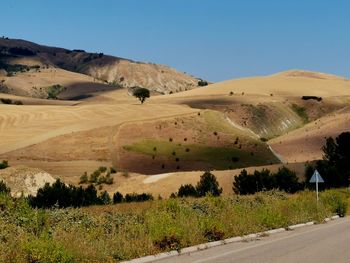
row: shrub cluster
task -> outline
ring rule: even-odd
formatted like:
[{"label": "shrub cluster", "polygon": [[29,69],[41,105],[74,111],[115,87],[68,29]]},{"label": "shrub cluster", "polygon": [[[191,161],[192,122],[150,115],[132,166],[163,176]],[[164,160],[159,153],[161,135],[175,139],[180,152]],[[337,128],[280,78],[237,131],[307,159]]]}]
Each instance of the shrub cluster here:
[{"label": "shrub cluster", "polygon": [[27,48],[17,47],[11,47],[13,48],[9,48],[8,51],[11,55],[29,56],[33,56],[36,55],[36,52],[31,50]]},{"label": "shrub cluster", "polygon": [[113,177],[110,175],[116,173],[116,170],[112,167],[109,168],[101,166],[102,167],[100,167],[88,176],[86,172],[80,177],[79,185],[80,184],[86,184],[88,183],[97,185],[106,184],[113,184]]},{"label": "shrub cluster", "polygon": [[154,200],[153,196],[151,194],[147,193],[138,194],[136,193],[129,193],[124,196],[119,192],[116,192],[113,196],[113,202],[114,204],[119,203],[126,202],[124,203],[137,202],[142,202],[152,200]]},{"label": "shrub cluster", "polygon": [[47,99],[58,99],[58,95],[62,92],[66,90],[66,87],[63,86],[59,84],[54,84],[56,85],[53,85],[47,88]]},{"label": "shrub cluster", "polygon": [[298,178],[294,172],[285,167],[281,167],[276,174],[271,173],[268,169],[264,169],[260,171],[255,170],[253,174],[249,174],[244,168],[239,175],[235,177],[235,181],[233,183],[233,191],[237,194],[245,195],[248,194],[253,194],[257,192],[266,191],[274,189],[278,189],[284,191],[288,193],[294,193],[302,189],[302,184],[298,182]]},{"label": "shrub cluster", "polygon": [[208,84],[208,82],[204,80],[200,79],[198,82],[198,86],[202,87],[203,86],[207,86]]},{"label": "shrub cluster", "polygon": [[349,186],[350,174],[350,169],[349,165],[350,161],[350,132],[344,132],[334,139],[331,137],[327,138],[325,144],[323,148],[324,155],[322,160],[317,161],[315,164],[307,166],[305,174],[307,187],[309,185],[308,183],[316,168],[323,178],[325,182],[321,187],[330,188],[345,187]]},{"label": "shrub cluster", "polygon": [[302,99],[305,100],[311,100],[322,101],[322,97],[312,96],[302,96]]},{"label": "shrub cluster", "polygon": [[17,105],[23,105],[23,102],[18,100],[14,100],[14,101],[10,99],[6,98],[0,98],[0,101],[4,104],[12,105],[10,104]]},{"label": "shrub cluster", "polygon": [[110,197],[106,191],[102,192],[99,197],[95,186],[91,185],[85,188],[81,187],[76,187],[72,185],[66,185],[58,179],[50,186],[47,182],[44,187],[39,189],[36,196],[28,196],[29,203],[32,207],[43,208],[48,208],[56,206],[60,208],[69,207],[77,207],[93,205],[99,205],[106,204],[110,203]]},{"label": "shrub cluster", "polygon": [[219,184],[216,178],[213,174],[208,171],[207,171],[200,177],[200,181],[197,183],[196,187],[190,184],[181,185],[179,189],[178,190],[177,194],[173,193],[170,197],[190,197],[188,196],[195,197],[202,197],[208,195],[208,194],[214,196],[220,196],[222,192],[222,188],[220,188]]},{"label": "shrub cluster", "polygon": [[8,161],[4,160],[1,162],[0,163],[0,170],[3,169],[7,168],[8,167],[9,167]]}]

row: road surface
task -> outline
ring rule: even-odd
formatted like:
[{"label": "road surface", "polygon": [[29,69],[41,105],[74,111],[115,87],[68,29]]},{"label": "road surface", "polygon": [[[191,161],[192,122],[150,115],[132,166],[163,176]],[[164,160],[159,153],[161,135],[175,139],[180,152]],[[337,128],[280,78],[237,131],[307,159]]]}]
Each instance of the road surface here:
[{"label": "road surface", "polygon": [[300,262],[307,263],[327,263],[331,262],[342,263],[350,263],[350,217],[346,217],[323,224],[308,226],[294,230],[272,235],[267,237],[263,237],[257,240],[246,242],[241,242],[228,244],[189,254],[182,255],[157,261],[157,263],[168,263],[179,262],[184,263],[188,262],[195,263],[226,263],[230,262],[245,263],[296,263]]}]

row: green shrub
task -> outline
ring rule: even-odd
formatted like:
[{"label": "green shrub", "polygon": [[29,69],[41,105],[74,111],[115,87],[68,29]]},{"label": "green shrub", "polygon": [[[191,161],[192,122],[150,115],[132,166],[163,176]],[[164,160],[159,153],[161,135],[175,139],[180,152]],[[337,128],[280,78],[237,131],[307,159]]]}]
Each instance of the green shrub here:
[{"label": "green shrub", "polygon": [[334,190],[327,190],[329,191],[322,192],[320,196],[320,199],[323,204],[330,207],[332,212],[342,217],[345,216],[347,211],[348,205],[346,196],[338,191]]},{"label": "green shrub", "polygon": [[198,194],[196,189],[193,185],[189,184],[184,184],[186,185],[181,185],[178,191],[178,192],[177,196],[180,197],[190,197],[188,196],[196,197]]},{"label": "green shrub", "polygon": [[74,262],[73,255],[66,250],[62,245],[58,244],[52,240],[47,238],[48,239],[32,239],[28,241],[25,245],[24,249],[26,254],[26,262],[61,263],[67,263]]},{"label": "green shrub", "polygon": [[83,184],[88,183],[88,179],[87,172],[83,172],[85,173],[80,177],[79,184]]},{"label": "green shrub", "polygon": [[5,183],[6,182],[0,181],[0,193],[10,194],[11,190]]},{"label": "green shrub", "polygon": [[113,198],[113,202],[114,204],[123,202],[123,198],[124,198],[122,194],[120,192],[116,192],[115,194],[114,192]]},{"label": "green shrub", "polygon": [[0,169],[4,169],[9,167],[8,161],[4,160],[0,163]]},{"label": "green shrub", "polygon": [[47,99],[58,99],[58,95],[62,92],[66,90],[66,88],[61,85],[57,84],[56,84],[54,85],[53,85],[47,88]]}]

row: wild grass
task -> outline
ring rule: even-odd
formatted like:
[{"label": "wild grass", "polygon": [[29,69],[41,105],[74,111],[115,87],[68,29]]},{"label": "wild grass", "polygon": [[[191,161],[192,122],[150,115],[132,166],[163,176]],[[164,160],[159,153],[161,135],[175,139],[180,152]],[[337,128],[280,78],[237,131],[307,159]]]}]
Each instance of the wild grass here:
[{"label": "wild grass", "polygon": [[100,206],[78,209],[59,209],[43,210],[30,208],[25,199],[13,199],[6,195],[0,195],[0,262],[115,262],[193,245],[214,240],[257,232],[312,220],[320,222],[324,218],[340,211],[345,212],[350,203],[350,191],[347,189],[322,191],[320,204],[316,204],[314,192],[306,191],[291,195],[276,191],[261,193],[249,196],[216,197],[158,200],[135,204],[135,203],[110,206]]},{"label": "wild grass", "polygon": [[[153,156],[160,156],[174,159],[178,158],[178,161],[199,161],[209,163],[216,169],[221,169],[236,168],[260,165],[270,164],[271,161],[275,161],[273,156],[268,156],[268,154],[261,154],[257,153],[253,155],[249,152],[237,148],[229,147],[214,147],[195,144],[176,144],[178,143],[163,140],[145,139],[146,140],[141,140],[131,145],[124,146],[125,150],[137,152]],[[233,159],[238,161],[232,161]]]},{"label": "wild grass", "polygon": [[309,118],[307,112],[305,108],[297,105],[298,104],[292,104],[292,110],[302,119],[304,123],[308,123],[309,122]]}]

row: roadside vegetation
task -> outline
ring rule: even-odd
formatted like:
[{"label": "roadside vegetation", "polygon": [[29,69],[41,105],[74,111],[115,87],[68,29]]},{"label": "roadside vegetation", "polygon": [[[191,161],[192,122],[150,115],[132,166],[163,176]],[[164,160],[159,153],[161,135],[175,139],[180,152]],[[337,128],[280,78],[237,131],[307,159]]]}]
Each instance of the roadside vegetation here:
[{"label": "roadside vegetation", "polygon": [[[349,147],[350,143],[350,133],[346,132],[339,135],[336,139],[328,138],[324,147],[324,160],[318,162],[306,172],[306,182],[300,184],[293,172],[284,167],[274,174],[266,170],[249,175],[244,171],[233,184],[236,194],[229,196],[221,196],[222,190],[212,172],[204,172],[196,186],[184,185],[167,200],[155,199],[150,194],[127,194],[115,193],[112,200],[105,191],[98,194],[94,186],[82,187],[68,186],[59,181],[40,189],[36,197],[28,197],[14,198],[10,196],[10,190],[4,182],[0,182],[0,262],[81,262],[85,261],[106,262],[114,262],[172,250],[180,250],[185,247],[226,238],[254,233],[308,221],[322,222],[324,218],[335,214],[346,216],[350,203],[350,189],[346,187],[350,177],[348,165],[350,158]],[[340,187],[336,189],[328,189],[321,191],[319,204],[313,191],[308,190],[309,170],[317,168],[326,181],[325,188]],[[9,164],[3,161],[4,168]]]},{"label": "roadside vegetation", "polygon": [[317,206],[313,192],[306,191],[291,195],[277,191],[262,192],[254,195],[241,196],[237,195],[226,197],[179,198],[164,200],[157,200],[140,203],[132,203],[109,206],[94,206],[86,208],[46,209],[37,209],[30,206],[27,200],[23,198],[15,199],[10,197],[6,191],[0,194],[0,238],[0,262],[80,262],[87,261],[98,262],[114,262],[166,251],[177,250],[189,246],[205,242],[262,231],[273,228],[285,227],[289,225],[312,220],[320,222],[326,217],[347,209],[350,199],[350,191],[345,189],[323,191],[320,196],[321,200]]}]

